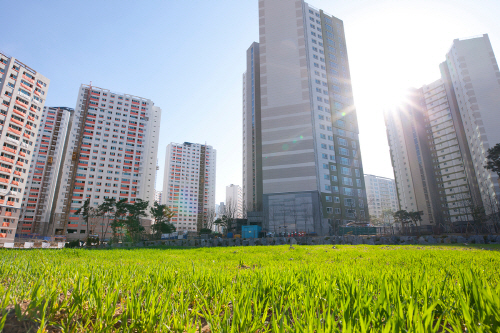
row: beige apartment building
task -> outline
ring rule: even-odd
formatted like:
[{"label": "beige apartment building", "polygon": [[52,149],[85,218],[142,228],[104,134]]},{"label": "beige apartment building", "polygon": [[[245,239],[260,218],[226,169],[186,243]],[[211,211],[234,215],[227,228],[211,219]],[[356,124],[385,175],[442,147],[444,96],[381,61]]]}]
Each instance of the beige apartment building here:
[{"label": "beige apartment building", "polygon": [[259,3],[259,43],[253,43],[247,51],[247,67],[243,79],[243,199],[248,211],[264,211],[263,229],[275,232],[300,231],[324,235],[329,234],[333,223],[344,224],[354,220],[367,219],[369,215],[364,182],[356,109],[354,105],[343,21],[301,0],[263,0]]}]

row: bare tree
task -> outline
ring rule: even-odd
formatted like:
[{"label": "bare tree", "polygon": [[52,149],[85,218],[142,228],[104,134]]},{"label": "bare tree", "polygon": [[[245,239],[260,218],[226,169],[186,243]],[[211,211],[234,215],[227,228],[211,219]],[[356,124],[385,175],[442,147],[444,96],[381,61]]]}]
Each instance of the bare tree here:
[{"label": "bare tree", "polygon": [[383,224],[387,225],[391,224],[391,221],[394,222],[393,213],[394,212],[390,209],[384,209],[382,212],[382,220]]},{"label": "bare tree", "polygon": [[213,231],[214,227],[214,223],[216,218],[216,214],[215,209],[210,209],[207,211],[206,218],[206,223],[205,227]]}]

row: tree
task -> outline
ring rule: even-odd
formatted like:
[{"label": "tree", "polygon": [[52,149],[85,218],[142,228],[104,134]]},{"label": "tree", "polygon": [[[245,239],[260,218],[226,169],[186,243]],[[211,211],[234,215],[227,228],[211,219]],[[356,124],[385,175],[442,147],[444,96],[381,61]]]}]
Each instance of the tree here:
[{"label": "tree", "polygon": [[229,232],[233,231],[234,227],[234,219],[226,215],[223,215],[222,217],[214,221],[214,224],[224,228],[224,232]]},{"label": "tree", "polygon": [[113,221],[111,225],[113,233],[113,241],[118,242],[119,238],[118,234],[118,230],[124,227],[125,226],[124,219],[123,219],[127,212],[127,199],[121,199],[115,203],[115,208],[114,212]]},{"label": "tree", "polygon": [[[216,216],[216,214],[215,209],[210,209],[207,211],[206,218],[206,224],[202,230],[205,229],[209,229],[207,230],[213,231],[214,224]],[[201,234],[201,229],[200,232]],[[205,233],[207,233],[206,231]]]},{"label": "tree", "polygon": [[500,178],[500,142],[493,147],[488,149],[487,162],[485,168],[496,173]]},{"label": "tree", "polygon": [[170,221],[173,216],[176,214],[170,210],[167,205],[160,205],[155,201],[152,208],[150,206],[150,214],[154,219],[154,223],[152,227],[153,234],[155,235],[155,238],[160,239],[162,234],[168,234],[176,231],[175,227]]},{"label": "tree", "polygon": [[[113,198],[105,198],[103,203],[97,207],[97,216],[98,216],[102,217],[101,230],[101,243],[103,242],[107,234],[110,223],[110,215],[114,210],[116,204],[116,200]],[[104,228],[104,219],[107,218],[107,221],[105,231]]]},{"label": "tree", "polygon": [[83,218],[86,223],[87,231],[87,245],[89,245],[89,239],[90,235],[89,230],[89,221],[95,214],[94,210],[90,205],[90,198],[87,198],[79,209],[76,210],[75,215],[82,215]]},{"label": "tree", "polygon": [[389,225],[391,221],[392,218],[393,220],[393,211],[390,209],[383,209],[382,212],[382,221],[385,225]]},{"label": "tree", "polygon": [[399,210],[393,214],[395,221],[396,222],[400,224],[402,229],[405,229],[406,226],[409,222],[410,218],[409,213],[405,210]]},{"label": "tree", "polygon": [[383,225],[383,221],[379,218],[376,216],[370,216],[370,224],[376,226],[381,226]]},{"label": "tree", "polygon": [[418,223],[416,222],[421,222],[422,220],[420,212],[416,211],[418,212],[409,212],[408,214],[408,218],[412,221],[415,226],[418,226]]},{"label": "tree", "polygon": [[487,221],[488,220],[488,216],[486,215],[485,208],[482,206],[473,206],[472,209],[472,214],[474,226],[476,230],[476,233],[479,233],[484,225]]},{"label": "tree", "polygon": [[140,199],[136,199],[135,203],[126,203],[126,209],[128,214],[124,222],[127,230],[127,235],[131,241],[135,242],[140,241],[145,230],[145,228],[140,224],[140,219],[147,216],[146,210],[150,202]]}]

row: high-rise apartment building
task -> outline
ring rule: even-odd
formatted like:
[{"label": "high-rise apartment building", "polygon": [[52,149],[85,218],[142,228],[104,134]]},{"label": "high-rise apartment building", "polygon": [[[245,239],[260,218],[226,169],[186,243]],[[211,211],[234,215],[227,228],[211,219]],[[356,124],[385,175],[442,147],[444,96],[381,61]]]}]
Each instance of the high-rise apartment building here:
[{"label": "high-rise apartment building", "polygon": [[65,107],[44,107],[41,117],[40,127],[35,144],[33,152],[33,158],[30,167],[22,204],[22,210],[17,231],[18,235],[31,234],[46,235],[51,232],[48,229],[52,217],[52,213],[61,182],[62,174],[60,171],[66,151],[69,134],[69,128],[72,121],[74,109]]},{"label": "high-rise apartment building", "polygon": [[420,212],[424,224],[434,224],[442,219],[440,205],[438,199],[437,183],[432,164],[432,155],[429,147],[428,130],[424,121],[426,115],[423,97],[421,90],[412,90],[408,96],[408,102],[385,114],[385,118],[392,163],[394,171],[400,209],[410,212]]},{"label": "high-rise apartment building", "polygon": [[243,120],[243,175],[244,199],[249,211],[254,207],[265,212],[265,229],[272,231],[290,231],[294,230],[329,234],[331,222],[343,223],[368,218],[356,112],[352,96],[351,81],[343,22],[337,18],[313,7],[301,0],[259,0],[259,43],[253,43],[247,51],[247,68],[243,78]]},{"label": "high-rise apartment building", "polygon": [[[475,204],[479,206],[481,201],[487,213],[498,211],[497,203],[500,198],[500,189],[497,174],[484,168],[486,162],[487,150],[500,142],[500,133],[498,129],[500,125],[500,71],[488,35],[484,35],[466,39],[456,39],[446,56],[446,60],[441,66],[442,77],[446,84],[448,93],[451,94],[454,105],[458,110],[463,128],[463,135],[466,139],[481,199],[477,198]],[[472,197],[476,197],[475,193],[471,193]]]},{"label": "high-rise apartment building", "polygon": [[[364,177],[367,194],[368,205],[371,216],[382,219],[384,210],[388,210],[395,212],[399,210],[399,204],[397,198],[397,194],[395,182],[393,179],[372,175],[366,173]],[[392,220],[390,217],[388,221]]]},{"label": "high-rise apartment building", "polygon": [[162,198],[163,204],[165,204],[176,214],[171,221],[175,226],[178,231],[187,231],[196,232],[201,229],[207,227],[208,220],[213,214],[213,210],[215,206],[216,157],[216,151],[212,146],[193,143],[185,142],[181,144],[171,143],[167,146],[166,153]]},{"label": "high-rise apartment building", "polygon": [[259,43],[254,42],[247,51],[247,69],[243,76],[243,182],[242,199],[247,211],[262,211],[263,207],[262,202],[263,191],[262,174],[262,145],[261,122],[260,81],[260,60]]},{"label": "high-rise apartment building", "polygon": [[402,209],[421,212],[423,216],[423,223],[446,223],[472,220],[472,211],[474,206],[483,206],[488,214],[497,211],[498,186],[497,175],[485,169],[487,149],[500,142],[500,135],[494,130],[500,123],[499,109],[500,93],[500,74],[487,34],[480,37],[461,40],[454,40],[453,45],[447,56],[447,60],[440,65],[441,75],[440,79],[419,89],[412,90],[407,102],[396,109],[385,113],[388,139],[391,150],[391,155],[397,186],[399,203]]},{"label": "high-rise apartment building", "polygon": [[242,219],[244,215],[243,199],[242,196],[242,188],[238,185],[231,184],[228,186],[226,186],[226,203],[225,201],[226,209],[230,210],[234,217]]},{"label": "high-rise apartment building", "polygon": [[0,144],[2,148],[0,155],[0,214],[1,218],[0,237],[0,242],[14,242],[20,214],[22,201],[29,173],[29,166],[33,158],[36,139],[49,86],[50,80],[18,60],[0,52]]},{"label": "high-rise apartment building", "polygon": [[[118,93],[105,89],[82,84],[79,90],[73,120],[70,131],[68,145],[63,164],[61,184],[54,213],[54,225],[51,229],[57,234],[68,235],[68,238],[86,237],[86,225],[81,215],[75,215],[76,210],[82,206],[86,199],[90,199],[91,207],[96,207],[103,202],[105,198],[126,199],[130,202],[140,199],[148,201],[152,207],[154,199],[154,188],[161,109],[148,99],[126,94]],[[106,238],[111,234],[105,234]],[[100,224],[97,228],[102,229]]]}]

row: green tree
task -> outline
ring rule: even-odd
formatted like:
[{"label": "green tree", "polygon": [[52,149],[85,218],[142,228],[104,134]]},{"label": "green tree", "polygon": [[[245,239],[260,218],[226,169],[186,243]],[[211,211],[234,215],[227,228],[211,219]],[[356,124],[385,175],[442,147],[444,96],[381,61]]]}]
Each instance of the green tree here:
[{"label": "green tree", "polygon": [[500,142],[493,147],[488,149],[487,162],[485,168],[494,172],[500,177]]},{"label": "green tree", "polygon": [[126,203],[126,209],[128,213],[124,222],[127,230],[127,235],[131,241],[135,242],[140,241],[144,233],[145,229],[140,223],[140,219],[147,216],[146,212],[149,202],[141,199],[136,199],[135,203]]},{"label": "green tree", "polygon": [[405,210],[399,210],[393,214],[395,221],[400,224],[403,229],[407,227],[406,226],[409,222],[410,218],[409,213]]},{"label": "green tree", "polygon": [[[116,201],[114,198],[105,198],[103,203],[97,207],[97,216],[99,216],[102,218],[101,229],[101,243],[104,241],[110,225],[110,219],[111,215],[110,214],[114,212]],[[107,219],[107,221],[105,229],[104,228],[104,219]]]},{"label": "green tree", "polygon": [[153,207],[150,207],[150,214],[154,219],[154,223],[152,226],[152,230],[154,235],[156,239],[161,239],[161,234],[166,234],[171,233],[176,231],[175,227],[170,221],[173,216],[176,214],[170,210],[167,205],[160,205],[155,200]]},{"label": "green tree", "polygon": [[125,225],[124,220],[124,218],[127,213],[127,199],[122,199],[114,203],[115,208],[114,210],[113,221],[111,224],[112,229],[113,233],[113,241],[118,243],[119,239],[118,231],[122,229]]},{"label": "green tree", "polygon": [[225,215],[222,216],[222,217],[214,221],[214,224],[220,226],[224,228],[224,232],[226,233],[231,231],[233,228],[234,227],[233,224],[234,219],[229,216]]},{"label": "green tree", "polygon": [[[420,212],[416,211],[418,212],[409,212],[408,215],[409,220],[411,220],[415,225],[416,226],[419,224],[417,223],[422,221],[422,220]],[[420,224],[421,226],[421,223]]]},{"label": "green tree", "polygon": [[474,226],[476,233],[479,233],[484,224],[488,221],[488,216],[486,215],[485,208],[482,206],[477,206],[473,205],[472,209],[472,215]]}]

